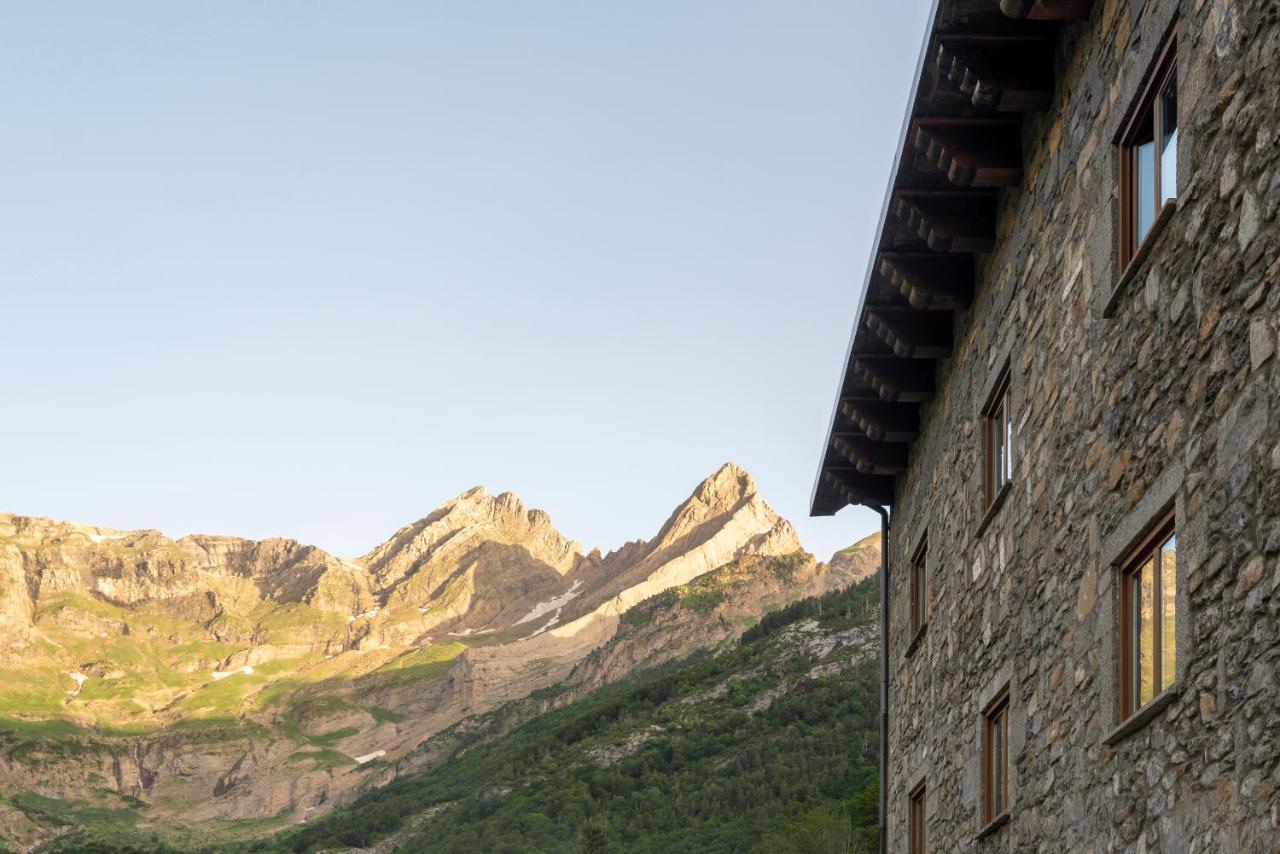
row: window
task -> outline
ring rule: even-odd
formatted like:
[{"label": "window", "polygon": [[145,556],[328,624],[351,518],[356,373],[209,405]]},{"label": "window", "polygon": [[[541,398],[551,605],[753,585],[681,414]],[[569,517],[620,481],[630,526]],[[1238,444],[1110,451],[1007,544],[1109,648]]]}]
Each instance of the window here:
[{"label": "window", "polygon": [[991,823],[1008,811],[1009,794],[1008,771],[1008,723],[1009,697],[1007,687],[992,703],[984,714],[983,779],[984,789],[984,822]]},{"label": "window", "polygon": [[922,781],[910,794],[909,815],[909,854],[924,854],[927,850],[926,788]]},{"label": "window", "polygon": [[993,504],[1004,488],[1012,479],[1013,466],[1012,459],[1012,422],[1009,403],[1009,369],[1005,368],[984,411],[985,422],[985,493],[987,506]]},{"label": "window", "polygon": [[911,576],[911,626],[913,635],[917,635],[926,626],[929,616],[930,602],[929,579],[927,567],[927,536],[917,549],[912,559]]},{"label": "window", "polygon": [[1150,232],[1164,206],[1176,198],[1177,182],[1178,109],[1175,43],[1171,41],[1164,49],[1153,76],[1142,96],[1135,113],[1120,140],[1121,185],[1121,203],[1122,211],[1120,253],[1121,269],[1127,267]]},{"label": "window", "polygon": [[1127,718],[1173,685],[1176,672],[1176,550],[1177,546],[1174,519],[1170,513],[1130,556],[1121,569],[1120,674],[1120,718]]}]

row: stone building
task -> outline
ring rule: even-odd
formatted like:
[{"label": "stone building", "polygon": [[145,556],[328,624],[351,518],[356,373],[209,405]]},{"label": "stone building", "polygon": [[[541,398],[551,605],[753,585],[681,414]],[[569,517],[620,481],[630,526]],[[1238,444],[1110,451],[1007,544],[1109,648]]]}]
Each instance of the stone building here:
[{"label": "stone building", "polygon": [[886,608],[887,731],[886,846],[888,851],[1149,852],[1280,852],[1280,276],[1280,0],[936,0],[814,490],[812,513],[827,516],[852,503],[888,509]]}]

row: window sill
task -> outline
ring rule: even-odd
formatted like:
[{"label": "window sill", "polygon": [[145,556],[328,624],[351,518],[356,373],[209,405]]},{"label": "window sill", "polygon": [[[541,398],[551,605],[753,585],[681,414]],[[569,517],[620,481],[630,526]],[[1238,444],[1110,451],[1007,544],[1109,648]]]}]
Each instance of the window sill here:
[{"label": "window sill", "polygon": [[1169,200],[1164,205],[1137,251],[1120,276],[1103,310],[1103,318],[1113,318],[1120,300],[1145,264],[1161,234],[1166,228],[1177,208],[1177,200]]},{"label": "window sill", "polygon": [[1143,707],[1132,714],[1122,722],[1103,740],[1107,746],[1114,746],[1128,737],[1146,726],[1157,717],[1177,699],[1180,694],[1180,687],[1175,683]]},{"label": "window sill", "polygon": [[1002,828],[1010,822],[1011,814],[1007,811],[1005,811],[990,822],[983,828],[979,831],[975,837],[975,842],[983,840],[995,834]]},{"label": "window sill", "polygon": [[908,645],[904,654],[908,658],[912,657],[913,655],[921,645],[928,629],[928,623],[926,622],[916,631]]},{"label": "window sill", "polygon": [[981,537],[1005,502],[1008,495],[1011,490],[1012,481],[1008,481],[1002,487],[993,500],[980,521],[975,532],[975,537]]}]

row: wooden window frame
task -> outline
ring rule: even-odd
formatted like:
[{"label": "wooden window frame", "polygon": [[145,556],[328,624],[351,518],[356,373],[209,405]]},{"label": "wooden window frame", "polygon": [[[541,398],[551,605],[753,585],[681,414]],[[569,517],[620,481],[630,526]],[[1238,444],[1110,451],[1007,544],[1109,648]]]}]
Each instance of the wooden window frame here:
[{"label": "wooden window frame", "polygon": [[[1012,413],[1011,408],[1011,371],[1007,365],[1002,370],[982,411],[983,415],[984,452],[983,456],[985,505],[988,509],[996,502],[1004,488],[1013,481]],[[996,469],[997,464],[1003,469],[1003,479],[997,484]]]},{"label": "wooden window frame", "polygon": [[927,854],[927,790],[925,781],[921,781],[909,794],[908,825],[908,854]]},{"label": "wooden window frame", "polygon": [[[984,825],[990,825],[1009,812],[1009,727],[1010,695],[1007,686],[996,697],[983,712],[982,780],[983,784],[983,797],[982,812]],[[998,783],[996,779],[997,766],[1000,771]],[[998,732],[999,739],[997,748],[995,736]]]},{"label": "wooden window frame", "polygon": [[930,587],[928,569],[928,537],[927,532],[913,554],[911,562],[910,596],[911,610],[911,629],[913,637],[917,636],[926,629],[930,614]]},{"label": "wooden window frame", "polygon": [[1147,118],[1152,118],[1154,139],[1158,143],[1162,134],[1162,111],[1159,106],[1159,99],[1166,85],[1177,73],[1177,35],[1171,35],[1158,54],[1158,59],[1143,89],[1136,106],[1118,139],[1117,145],[1120,173],[1119,270],[1124,271],[1139,257],[1142,246],[1155,235],[1166,207],[1176,203],[1177,187],[1173,188],[1174,198],[1167,201],[1163,200],[1162,160],[1157,149],[1154,159],[1154,174],[1152,191],[1155,195],[1154,220],[1148,232],[1140,240],[1138,236],[1137,149],[1134,143],[1137,132]]},{"label": "wooden window frame", "polygon": [[1163,547],[1177,535],[1175,513],[1171,509],[1161,517],[1126,556],[1119,569],[1119,665],[1118,718],[1123,721],[1147,707],[1176,684],[1177,664],[1176,646],[1178,631],[1176,593],[1177,580],[1176,553],[1173,571],[1175,575],[1175,591],[1173,637],[1175,645],[1174,674],[1163,673],[1163,631],[1157,630],[1152,632],[1152,697],[1143,704],[1137,682],[1142,677],[1136,660],[1142,655],[1135,629],[1134,610],[1136,606],[1135,579],[1142,569],[1150,563],[1160,573],[1152,582],[1152,614],[1161,616],[1158,624],[1162,625],[1166,607],[1164,600],[1163,567],[1160,559]]}]

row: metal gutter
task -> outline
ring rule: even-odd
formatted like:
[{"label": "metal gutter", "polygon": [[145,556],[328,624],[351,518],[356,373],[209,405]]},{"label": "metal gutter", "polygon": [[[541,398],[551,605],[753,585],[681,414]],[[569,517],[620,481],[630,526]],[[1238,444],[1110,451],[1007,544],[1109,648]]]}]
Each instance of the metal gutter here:
[{"label": "metal gutter", "polygon": [[888,639],[890,626],[889,567],[888,555],[889,551],[890,516],[888,509],[882,506],[874,506],[874,510],[881,515],[881,623],[880,627],[881,639],[880,785],[879,845],[881,854],[888,854],[887,826],[889,787],[889,675],[890,668]]}]

